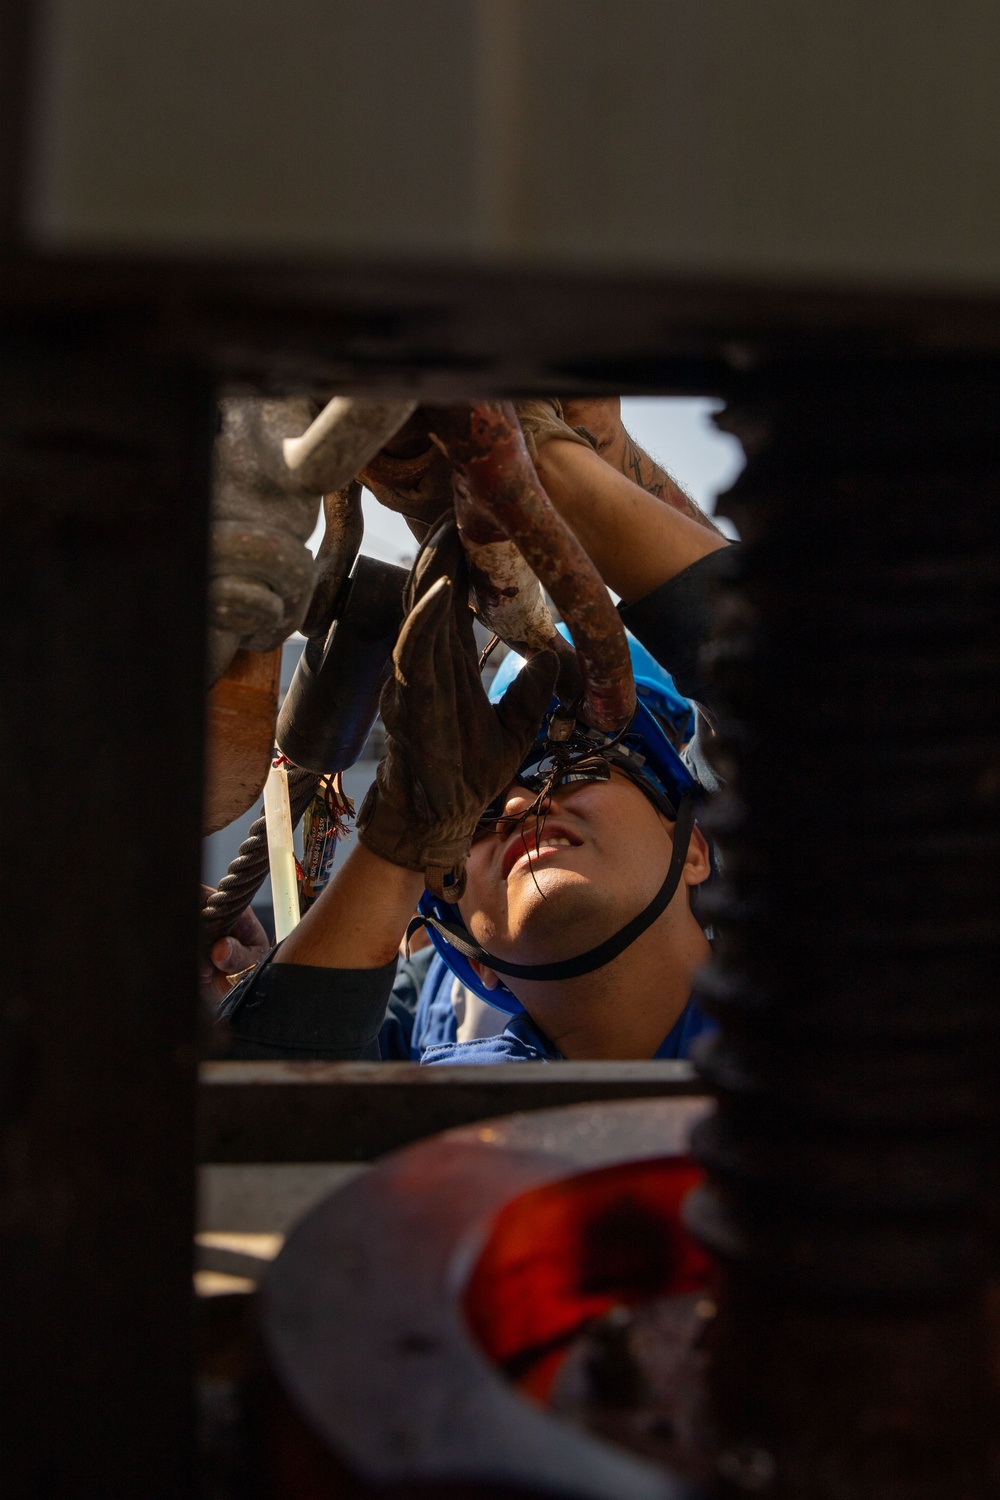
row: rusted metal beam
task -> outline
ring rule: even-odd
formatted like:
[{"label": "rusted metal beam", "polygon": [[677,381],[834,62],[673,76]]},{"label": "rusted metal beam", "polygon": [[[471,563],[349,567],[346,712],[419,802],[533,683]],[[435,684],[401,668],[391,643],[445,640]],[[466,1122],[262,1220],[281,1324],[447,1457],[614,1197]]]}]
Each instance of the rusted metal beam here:
[{"label": "rusted metal beam", "polygon": [[510,1113],[603,1100],[694,1095],[704,1092],[688,1062],[651,1061],[619,1063],[522,1063],[514,1067],[471,1067],[427,1068],[407,1063],[318,1063],[222,1062],[202,1064],[197,1158],[203,1163],[250,1163],[353,1161],[369,1160],[442,1130]]}]

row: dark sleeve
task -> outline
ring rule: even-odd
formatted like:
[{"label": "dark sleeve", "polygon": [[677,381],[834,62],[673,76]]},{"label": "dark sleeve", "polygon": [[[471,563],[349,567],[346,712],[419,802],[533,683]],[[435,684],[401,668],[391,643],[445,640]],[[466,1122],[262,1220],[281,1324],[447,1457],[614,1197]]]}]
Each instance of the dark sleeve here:
[{"label": "dark sleeve", "polygon": [[378,1040],[396,970],[395,960],[378,969],[333,969],[271,962],[273,951],[235,988],[219,1008],[219,1020],[229,1028],[229,1057],[243,1059],[352,1061],[381,1059]]},{"label": "dark sleeve", "polygon": [[703,678],[699,652],[711,633],[713,614],[712,592],[718,579],[731,575],[739,554],[739,545],[731,545],[708,554],[639,600],[618,607],[624,624],[671,675],[683,695],[711,709],[711,696]]},{"label": "dark sleeve", "polygon": [[412,1037],[416,1013],[422,988],[436,950],[429,944],[410,957],[400,957],[384,1020],[379,1033],[379,1049],[383,1060],[413,1061]]}]

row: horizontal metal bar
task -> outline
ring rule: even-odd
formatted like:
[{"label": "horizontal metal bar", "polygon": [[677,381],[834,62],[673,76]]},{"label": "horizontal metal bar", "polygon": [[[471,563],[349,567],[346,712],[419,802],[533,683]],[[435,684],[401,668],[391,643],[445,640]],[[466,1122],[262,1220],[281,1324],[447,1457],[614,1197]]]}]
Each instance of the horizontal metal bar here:
[{"label": "horizontal metal bar", "polygon": [[437,1132],[499,1115],[611,1099],[691,1095],[705,1092],[690,1063],[669,1061],[521,1063],[505,1066],[457,1066],[426,1068],[408,1063],[336,1063],[218,1062],[202,1064],[199,1109],[198,1158],[201,1163],[251,1163],[365,1161]]}]

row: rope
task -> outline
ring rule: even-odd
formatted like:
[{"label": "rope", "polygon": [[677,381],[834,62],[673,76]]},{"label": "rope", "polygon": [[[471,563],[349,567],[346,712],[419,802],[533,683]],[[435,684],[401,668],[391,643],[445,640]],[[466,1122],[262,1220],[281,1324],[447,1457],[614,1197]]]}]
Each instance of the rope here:
[{"label": "rope", "polygon": [[[242,913],[250,904],[268,874],[269,864],[265,816],[261,815],[253,824],[215,892],[208,900],[202,911],[203,940],[208,950],[221,937],[229,933]],[[297,826],[321,779],[310,771],[288,765],[288,787],[292,827]]]}]

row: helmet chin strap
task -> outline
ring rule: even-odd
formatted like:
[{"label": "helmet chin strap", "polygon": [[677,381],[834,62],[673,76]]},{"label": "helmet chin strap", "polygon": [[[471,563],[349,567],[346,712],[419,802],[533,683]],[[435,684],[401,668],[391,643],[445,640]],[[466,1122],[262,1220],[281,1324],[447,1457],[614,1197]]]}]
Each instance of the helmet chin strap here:
[{"label": "helmet chin strap", "polygon": [[487,966],[499,974],[521,979],[549,981],[574,978],[597,970],[616,958],[656,921],[672,900],[680,882],[694,824],[695,805],[694,792],[689,790],[682,795],[675,820],[672,855],[664,881],[646,908],[608,939],[583,953],[571,958],[537,965],[520,965],[497,958],[475,943],[466,929],[432,916],[415,919],[410,928],[423,924],[432,927],[466,958]]}]

